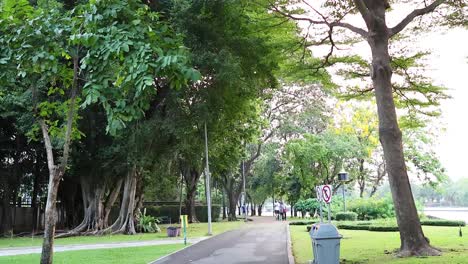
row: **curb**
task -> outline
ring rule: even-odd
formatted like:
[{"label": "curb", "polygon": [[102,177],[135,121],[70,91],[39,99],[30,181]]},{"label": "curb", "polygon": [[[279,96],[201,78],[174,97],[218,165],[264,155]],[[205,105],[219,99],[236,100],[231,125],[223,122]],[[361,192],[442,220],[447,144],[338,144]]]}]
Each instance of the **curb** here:
[{"label": "curb", "polygon": [[295,264],[294,256],[293,255],[292,250],[292,246],[290,232],[290,228],[288,222],[287,224],[287,242],[288,260],[289,264]]}]

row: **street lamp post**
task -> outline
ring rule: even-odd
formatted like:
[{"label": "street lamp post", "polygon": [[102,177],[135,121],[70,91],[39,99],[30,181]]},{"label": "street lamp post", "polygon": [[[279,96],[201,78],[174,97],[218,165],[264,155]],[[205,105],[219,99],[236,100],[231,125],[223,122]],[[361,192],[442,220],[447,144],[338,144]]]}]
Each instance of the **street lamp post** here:
[{"label": "street lamp post", "polygon": [[204,125],[205,139],[205,150],[206,158],[205,177],[205,181],[206,197],[207,203],[208,223],[208,235],[212,235],[211,206],[211,202],[210,181],[210,173],[209,168],[208,151],[208,147],[207,128],[206,121]]},{"label": "street lamp post", "polygon": [[348,174],[349,173],[342,171],[338,173],[338,178],[341,183],[342,181],[342,187],[343,205],[343,211],[346,212],[346,204],[345,189],[345,185],[348,180]]}]

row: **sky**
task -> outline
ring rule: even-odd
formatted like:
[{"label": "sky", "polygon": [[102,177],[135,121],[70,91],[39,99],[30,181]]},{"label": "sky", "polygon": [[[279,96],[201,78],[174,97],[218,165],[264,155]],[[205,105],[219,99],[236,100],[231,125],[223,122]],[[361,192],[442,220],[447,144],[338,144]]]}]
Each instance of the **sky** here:
[{"label": "sky", "polygon": [[[468,178],[468,162],[468,126],[468,29],[458,28],[451,28],[444,31],[439,30],[419,35],[406,46],[412,49],[422,51],[431,51],[427,61],[427,66],[425,76],[431,77],[435,84],[446,87],[452,98],[441,103],[442,115],[435,123],[440,131],[435,143],[435,151],[446,170],[449,177],[453,180]],[[414,6],[403,4],[393,5],[392,11],[387,14],[387,22],[390,27],[396,24],[409,13]],[[351,52],[356,53],[365,58],[370,58],[370,51],[367,43],[362,42],[354,45]],[[350,15],[343,21],[365,28],[362,18],[357,15]],[[312,52],[317,56],[324,56],[328,51],[328,47],[313,47]],[[308,23],[299,23],[303,29],[307,28]],[[306,11],[308,6],[302,6]],[[336,78],[339,84],[341,78]]]},{"label": "sky", "polygon": [[455,28],[443,33],[430,33],[420,39],[418,45],[432,50],[429,63],[430,67],[430,75],[436,83],[444,86],[449,89],[449,93],[453,98],[442,102],[442,109],[443,113],[441,120],[446,130],[439,136],[437,144],[436,153],[439,155],[443,165],[448,170],[448,176],[453,179],[468,178],[468,155],[465,154],[468,150],[468,42],[468,29]]}]

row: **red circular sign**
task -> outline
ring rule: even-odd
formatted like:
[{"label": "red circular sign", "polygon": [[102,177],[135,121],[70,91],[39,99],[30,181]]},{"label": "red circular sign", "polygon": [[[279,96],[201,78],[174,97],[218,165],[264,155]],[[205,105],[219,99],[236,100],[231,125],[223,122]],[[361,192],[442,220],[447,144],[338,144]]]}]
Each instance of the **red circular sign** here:
[{"label": "red circular sign", "polygon": [[326,203],[330,203],[332,195],[331,189],[329,185],[324,185],[322,189],[322,195],[323,199],[325,202]]}]

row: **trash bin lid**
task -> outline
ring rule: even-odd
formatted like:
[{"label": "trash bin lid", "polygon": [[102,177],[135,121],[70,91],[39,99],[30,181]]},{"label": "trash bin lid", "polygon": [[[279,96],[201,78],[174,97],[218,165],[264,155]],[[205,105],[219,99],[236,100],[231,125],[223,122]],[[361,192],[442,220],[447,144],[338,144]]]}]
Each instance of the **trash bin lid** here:
[{"label": "trash bin lid", "polygon": [[338,232],[337,228],[333,225],[328,223],[322,223],[316,226],[316,228],[317,228],[315,232],[311,233],[311,238],[316,239],[339,239],[343,237],[338,233]]}]

